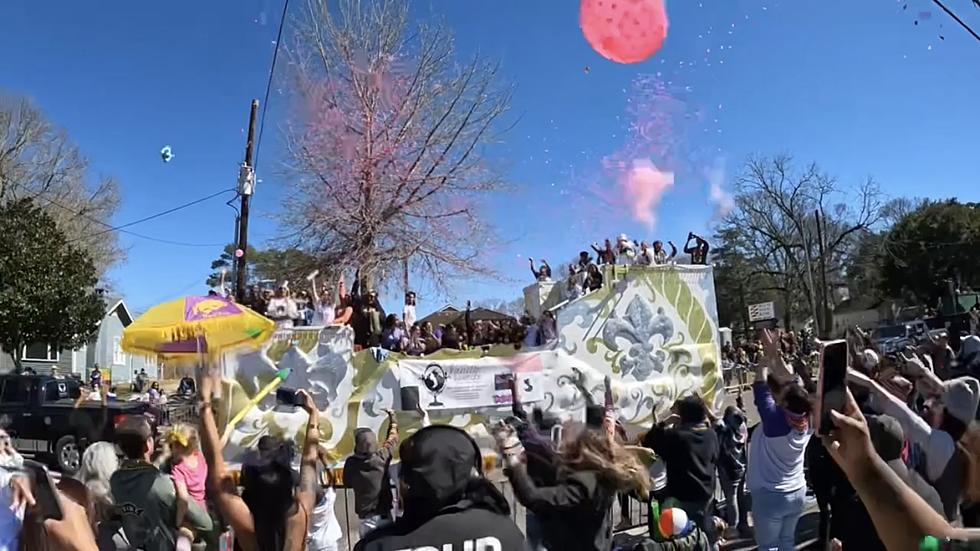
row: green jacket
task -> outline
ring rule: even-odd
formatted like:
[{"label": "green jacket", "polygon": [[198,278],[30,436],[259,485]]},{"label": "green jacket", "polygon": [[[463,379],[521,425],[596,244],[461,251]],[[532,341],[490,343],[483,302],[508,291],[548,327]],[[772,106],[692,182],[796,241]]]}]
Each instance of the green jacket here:
[{"label": "green jacket", "polygon": [[[110,485],[114,502],[123,522],[123,531],[132,546],[147,551],[171,551],[175,549],[178,531],[176,524],[176,490],[172,479],[158,470],[155,466],[142,461],[127,461],[111,476]],[[212,521],[206,510],[192,500],[188,504],[185,524],[197,532],[206,532],[212,529]]]}]

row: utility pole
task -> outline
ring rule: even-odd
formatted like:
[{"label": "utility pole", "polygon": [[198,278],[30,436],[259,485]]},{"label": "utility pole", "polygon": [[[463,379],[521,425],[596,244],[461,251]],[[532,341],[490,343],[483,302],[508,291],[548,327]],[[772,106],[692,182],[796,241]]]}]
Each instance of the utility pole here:
[{"label": "utility pole", "polygon": [[824,221],[822,218],[820,210],[816,210],[815,214],[818,243],[818,249],[820,257],[821,286],[822,290],[820,295],[821,305],[821,315],[823,319],[821,335],[821,339],[829,339],[831,332],[832,318],[827,300],[828,296],[828,288],[826,276],[825,244],[823,232]]},{"label": "utility pole", "polygon": [[238,182],[238,192],[241,199],[240,213],[238,224],[238,235],[235,265],[236,284],[235,289],[236,301],[240,303],[244,301],[245,297],[247,250],[248,244],[248,228],[250,201],[255,185],[255,177],[252,164],[254,147],[255,129],[259,103],[258,99],[252,99],[249,126],[244,161],[241,167]]}]

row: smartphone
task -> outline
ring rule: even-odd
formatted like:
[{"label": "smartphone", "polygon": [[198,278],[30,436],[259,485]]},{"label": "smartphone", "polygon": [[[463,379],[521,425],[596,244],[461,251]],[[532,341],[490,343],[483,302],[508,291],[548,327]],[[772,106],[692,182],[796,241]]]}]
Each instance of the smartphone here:
[{"label": "smartphone", "polygon": [[23,467],[31,480],[36,504],[35,508],[38,516],[41,520],[53,519],[59,521],[63,519],[63,513],[56,488],[53,481],[44,465],[35,461],[25,459]]},{"label": "smartphone", "polygon": [[276,400],[279,405],[282,405],[296,407],[300,406],[305,402],[296,389],[281,387],[276,388]]},{"label": "smartphone", "polygon": [[842,411],[846,404],[846,394],[847,390],[846,381],[847,376],[848,344],[845,339],[826,342],[821,353],[820,388],[820,409],[819,432],[822,436],[828,434],[834,429],[830,410]]}]

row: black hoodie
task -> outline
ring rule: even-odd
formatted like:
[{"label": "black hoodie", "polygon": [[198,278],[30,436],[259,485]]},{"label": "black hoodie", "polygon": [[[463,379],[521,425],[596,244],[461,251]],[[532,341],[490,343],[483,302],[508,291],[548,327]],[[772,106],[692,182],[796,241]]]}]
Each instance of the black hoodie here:
[{"label": "black hoodie", "polygon": [[714,493],[716,468],[720,451],[717,434],[705,424],[681,424],[673,427],[667,426],[661,423],[653,426],[644,439],[644,446],[648,447],[665,461],[667,473],[667,495],[683,502],[703,504],[709,503]]},{"label": "black hoodie", "polygon": [[478,447],[471,437],[461,430],[453,427],[439,425],[423,428],[403,443],[400,449],[401,464],[400,475],[404,488],[403,494],[405,514],[394,523],[371,532],[355,546],[355,551],[400,551],[420,549],[436,549],[440,551],[525,551],[524,537],[509,516],[510,510],[506,500],[489,481],[482,477],[482,458]]}]

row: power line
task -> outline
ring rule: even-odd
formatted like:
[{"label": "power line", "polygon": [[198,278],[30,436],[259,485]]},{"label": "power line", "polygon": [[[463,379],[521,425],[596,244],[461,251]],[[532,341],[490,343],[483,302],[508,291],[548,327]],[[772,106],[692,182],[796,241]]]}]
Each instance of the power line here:
[{"label": "power line", "polygon": [[[106,229],[85,237],[95,237],[112,231],[116,231],[157,218],[161,217],[208,200],[228,192],[235,191],[235,188],[228,188],[195,200],[157,213],[122,225],[109,227]],[[70,241],[73,242],[79,240],[77,239]]]},{"label": "power line", "polygon": [[[942,9],[977,40],[980,41],[980,35],[976,32],[962,20],[952,11],[948,8],[939,0],[934,0],[932,1]],[[977,2],[974,0],[975,5]]]},{"label": "power line", "polygon": [[257,166],[264,129],[265,118],[269,108],[269,100],[272,83],[274,78],[279,49],[282,42],[282,38],[285,20],[288,10],[289,0],[285,0],[282,13],[275,47],[265,93],[260,120],[258,135],[255,147],[254,163],[252,163],[253,169]]},{"label": "power line", "polygon": [[[178,246],[193,247],[209,247],[224,246],[224,243],[191,243],[158,238],[119,228],[118,232],[149,241]],[[112,228],[111,224],[107,223],[103,221],[78,211],[74,208],[60,203],[38,193],[31,196],[32,199],[40,199],[46,202],[50,205],[58,207],[74,215],[72,218],[83,218],[107,228]],[[11,182],[11,184],[16,185],[27,191],[31,191],[23,185]]]}]

